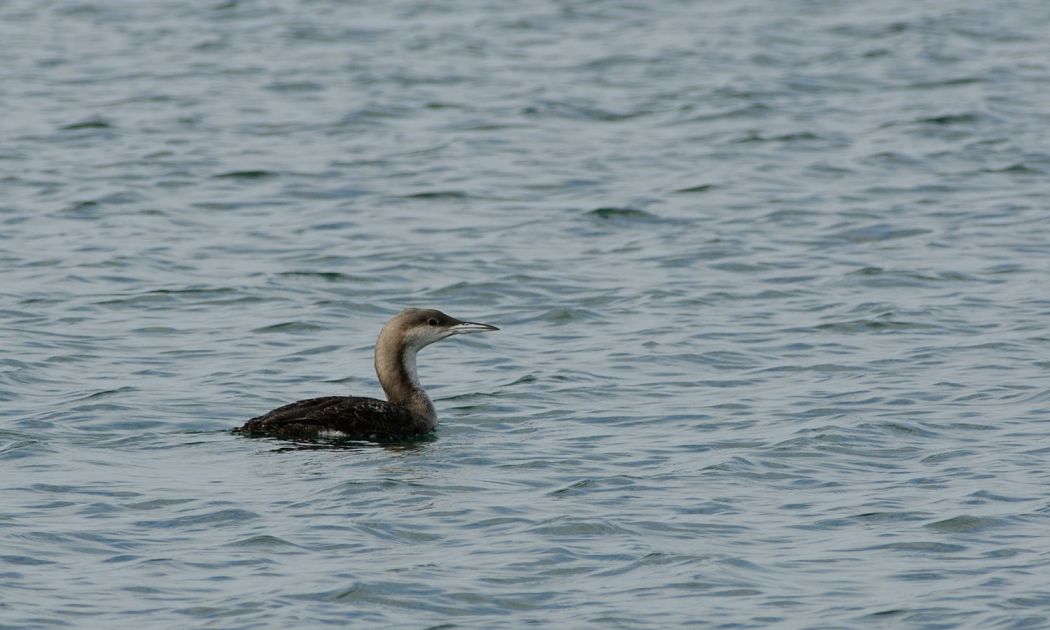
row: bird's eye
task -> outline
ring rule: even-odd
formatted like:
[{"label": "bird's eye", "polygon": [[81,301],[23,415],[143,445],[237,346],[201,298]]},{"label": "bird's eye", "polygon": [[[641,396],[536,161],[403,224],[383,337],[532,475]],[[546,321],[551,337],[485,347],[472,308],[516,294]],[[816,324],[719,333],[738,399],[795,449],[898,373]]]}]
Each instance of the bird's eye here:
[{"label": "bird's eye", "polygon": [[427,323],[431,326],[437,326],[438,323],[436,319],[432,318],[430,318]]}]

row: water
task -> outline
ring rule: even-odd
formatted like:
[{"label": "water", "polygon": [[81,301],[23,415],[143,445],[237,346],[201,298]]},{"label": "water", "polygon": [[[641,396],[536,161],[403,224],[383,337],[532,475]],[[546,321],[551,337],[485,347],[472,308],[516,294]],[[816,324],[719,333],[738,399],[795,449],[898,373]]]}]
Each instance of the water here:
[{"label": "water", "polygon": [[[778,627],[1040,628],[1050,626],[1049,301],[1050,4],[1032,1],[542,2],[147,1],[0,1],[0,340],[0,625],[6,628],[283,627]],[[378,394],[369,353],[382,322],[406,305],[436,307],[503,331],[439,344],[420,354],[420,371],[444,423],[433,439],[398,445],[298,444],[229,434],[243,420],[290,400],[337,393]]]}]

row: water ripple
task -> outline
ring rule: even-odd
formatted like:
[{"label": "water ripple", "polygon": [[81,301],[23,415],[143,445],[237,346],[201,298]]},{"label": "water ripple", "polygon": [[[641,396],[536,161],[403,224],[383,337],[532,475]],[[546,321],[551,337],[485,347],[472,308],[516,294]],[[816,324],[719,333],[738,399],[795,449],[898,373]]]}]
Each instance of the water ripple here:
[{"label": "water ripple", "polygon": [[[5,142],[0,147],[1,354],[0,499],[0,625],[122,627],[576,627],[1046,627],[1047,446],[1048,208],[1045,85],[1050,10],[1034,1],[844,4],[827,0],[721,3],[547,2],[497,7],[474,3],[376,2],[58,3],[0,2]],[[228,431],[253,415],[293,399],[345,393],[380,396],[370,356],[379,326],[403,306],[432,306],[502,327],[498,336],[435,344],[419,356],[419,371],[443,419],[436,436],[408,443],[250,441]]]}]

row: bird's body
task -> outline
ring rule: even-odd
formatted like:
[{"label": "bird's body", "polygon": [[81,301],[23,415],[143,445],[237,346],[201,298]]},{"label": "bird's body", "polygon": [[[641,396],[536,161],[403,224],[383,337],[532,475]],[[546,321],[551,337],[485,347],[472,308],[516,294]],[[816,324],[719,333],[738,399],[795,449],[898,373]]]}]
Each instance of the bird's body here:
[{"label": "bird's body", "polygon": [[315,437],[375,439],[390,440],[428,434],[436,428],[436,423],[415,414],[402,407],[379,399],[351,396],[329,396],[298,401],[279,407],[262,416],[251,419],[240,430],[246,433],[255,433],[289,437],[311,438]]},{"label": "bird's body", "polygon": [[498,329],[493,326],[458,320],[436,310],[406,309],[390,320],[380,333],[375,349],[375,366],[377,375],[388,400],[351,396],[334,396],[308,399],[282,406],[264,415],[251,419],[239,429],[244,433],[296,438],[337,437],[356,439],[396,440],[428,434],[437,427],[437,415],[432,403],[420,384],[416,372],[416,353],[423,347],[452,335]]}]

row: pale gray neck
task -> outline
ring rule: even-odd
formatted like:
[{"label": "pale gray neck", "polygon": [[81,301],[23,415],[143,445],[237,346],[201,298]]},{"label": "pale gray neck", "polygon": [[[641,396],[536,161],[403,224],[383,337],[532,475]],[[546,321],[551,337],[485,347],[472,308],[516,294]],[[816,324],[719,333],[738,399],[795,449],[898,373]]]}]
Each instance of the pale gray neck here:
[{"label": "pale gray neck", "polygon": [[419,383],[416,367],[416,349],[408,346],[401,340],[390,340],[381,335],[376,347],[375,358],[375,367],[378,379],[390,403],[407,408],[416,415],[435,423],[437,419],[436,411],[431,401]]}]

